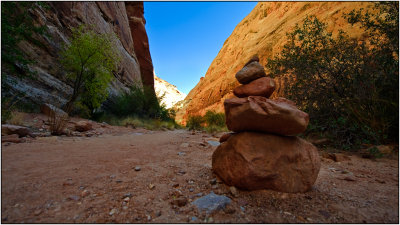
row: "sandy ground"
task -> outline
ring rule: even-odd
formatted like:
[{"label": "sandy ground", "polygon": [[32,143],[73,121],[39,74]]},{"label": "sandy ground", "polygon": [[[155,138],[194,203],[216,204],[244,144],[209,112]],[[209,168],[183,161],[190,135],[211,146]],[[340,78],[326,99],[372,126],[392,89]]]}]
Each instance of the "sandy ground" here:
[{"label": "sandy ground", "polygon": [[[184,130],[164,131],[96,126],[96,131],[101,130],[101,135],[89,137],[38,137],[25,143],[2,144],[2,174],[1,223],[205,223],[383,223],[399,223],[399,202],[398,159],[365,159],[352,154],[349,161],[335,162],[329,159],[322,158],[322,166],[317,180],[311,192],[296,194],[289,194],[266,190],[248,192],[239,190],[234,196],[228,187],[218,180],[216,184],[211,181],[216,178],[211,169],[211,156],[216,147],[205,143],[209,140],[215,140],[219,137],[200,132],[194,133]],[[202,195],[208,194],[212,191],[230,197],[233,201],[227,208],[208,215],[199,212],[191,203]],[[187,198],[187,203],[182,206],[172,204],[176,198]],[[140,167],[141,171],[136,171],[134,167]]]}]

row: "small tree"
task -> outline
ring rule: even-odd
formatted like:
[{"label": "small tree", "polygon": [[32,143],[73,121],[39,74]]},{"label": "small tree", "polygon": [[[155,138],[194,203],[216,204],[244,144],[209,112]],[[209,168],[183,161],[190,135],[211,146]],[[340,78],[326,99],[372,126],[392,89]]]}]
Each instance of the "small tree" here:
[{"label": "small tree", "polygon": [[94,30],[84,26],[81,26],[72,30],[72,37],[71,44],[67,47],[61,53],[62,58],[61,62],[67,73],[67,77],[73,80],[73,93],[64,108],[67,112],[71,111],[74,102],[81,96],[81,103],[87,107],[93,114],[93,110],[99,107],[104,100],[106,100],[108,93],[106,88],[113,77],[112,73],[117,67],[120,60],[114,44],[113,44],[117,36],[113,33],[109,34],[97,34]]}]

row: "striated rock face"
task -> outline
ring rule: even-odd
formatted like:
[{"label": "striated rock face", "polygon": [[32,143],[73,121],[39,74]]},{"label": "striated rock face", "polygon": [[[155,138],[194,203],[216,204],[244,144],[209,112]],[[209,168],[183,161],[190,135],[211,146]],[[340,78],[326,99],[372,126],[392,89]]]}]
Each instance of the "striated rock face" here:
[{"label": "striated rock face", "polygon": [[129,21],[129,25],[131,30],[131,35],[133,39],[136,55],[139,61],[140,67],[141,77],[143,84],[150,87],[154,89],[154,85],[153,68],[152,60],[150,55],[148,37],[145,29],[145,25],[146,21],[144,18],[144,11],[143,2],[135,2],[129,1],[125,2],[126,8],[126,13]]},{"label": "striated rock face", "polygon": [[316,147],[302,139],[297,137],[287,137],[264,133],[242,132],[232,136],[218,147],[212,155],[212,167],[214,172],[228,185],[248,190],[269,189],[290,193],[303,192],[309,191],[317,178],[320,167],[320,159]]},{"label": "striated rock face", "polygon": [[171,84],[164,80],[154,75],[154,86],[156,94],[159,98],[163,96],[161,103],[166,105],[166,108],[171,108],[178,102],[182,100],[187,96],[183,93],[178,90],[176,86]]},{"label": "striated rock face", "polygon": [[[208,110],[215,110],[218,112],[223,112],[223,103],[225,99],[233,97],[232,90],[240,84],[235,78],[235,75],[256,53],[259,57],[259,61],[262,66],[266,65],[268,59],[272,57],[280,51],[286,40],[286,32],[290,32],[296,23],[301,23],[304,18],[308,15],[314,14],[321,20],[328,23],[328,29],[332,31],[335,36],[340,28],[348,32],[353,37],[362,37],[362,32],[356,27],[352,27],[342,18],[342,14],[353,9],[366,8],[372,5],[370,2],[259,2],[249,15],[240,22],[226,41],[217,56],[213,61],[205,75],[191,91],[185,99],[185,103],[181,109],[177,113],[177,121],[184,123],[188,115],[196,113],[204,114]],[[284,84],[284,79],[276,78],[276,93],[271,97],[281,96],[281,90]]]},{"label": "striated rock face", "polygon": [[[118,72],[114,74],[115,78],[109,88],[110,94],[117,94],[122,90],[127,90],[127,87],[135,83],[141,86],[142,84],[141,66],[137,55],[146,55],[150,57],[148,47],[143,49],[137,49],[134,40],[143,44],[148,42],[146,34],[144,30],[133,38],[127,14],[127,10],[124,2],[47,2],[49,9],[45,9],[40,7],[30,12],[34,17],[35,24],[48,27],[48,37],[44,36],[34,35],[34,38],[40,42],[40,46],[26,41],[22,42],[19,47],[27,54],[28,58],[33,59],[36,61],[31,67],[32,70],[37,72],[37,80],[25,79],[21,80],[11,76],[5,82],[11,83],[12,91],[24,93],[31,100],[39,104],[45,103],[49,103],[59,107],[65,103],[72,92],[71,82],[66,79],[64,71],[59,66],[59,52],[64,45],[68,44],[71,33],[71,29],[82,24],[91,25],[98,33],[108,33],[114,31],[117,35],[119,40],[116,41],[115,45],[119,52],[121,57],[121,63],[118,69]],[[136,14],[143,17],[143,7],[141,10],[134,8]]]}]

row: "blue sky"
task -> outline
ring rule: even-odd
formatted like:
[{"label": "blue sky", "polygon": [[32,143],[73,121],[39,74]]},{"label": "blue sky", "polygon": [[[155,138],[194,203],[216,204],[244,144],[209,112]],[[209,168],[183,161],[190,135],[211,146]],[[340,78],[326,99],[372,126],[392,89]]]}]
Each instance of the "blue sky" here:
[{"label": "blue sky", "polygon": [[213,59],[216,57],[224,42],[229,36],[240,21],[250,13],[258,2],[144,2],[144,14],[146,21],[146,29],[149,40],[150,51],[156,75],[170,83],[177,86],[178,90],[188,94],[191,89],[196,85],[202,76],[204,76]]}]

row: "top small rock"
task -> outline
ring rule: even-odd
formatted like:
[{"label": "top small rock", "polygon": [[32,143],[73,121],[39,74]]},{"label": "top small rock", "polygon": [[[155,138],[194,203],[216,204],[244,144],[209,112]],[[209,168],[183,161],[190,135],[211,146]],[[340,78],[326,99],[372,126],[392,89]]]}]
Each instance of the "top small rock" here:
[{"label": "top small rock", "polygon": [[257,61],[252,61],[245,66],[238,72],[237,72],[235,76],[239,83],[244,84],[250,83],[252,81],[262,77],[266,77],[266,74],[262,65]]},{"label": "top small rock", "polygon": [[259,57],[257,55],[253,55],[251,59],[244,65],[244,67],[251,63],[252,62],[257,61],[255,62],[259,62]]}]

